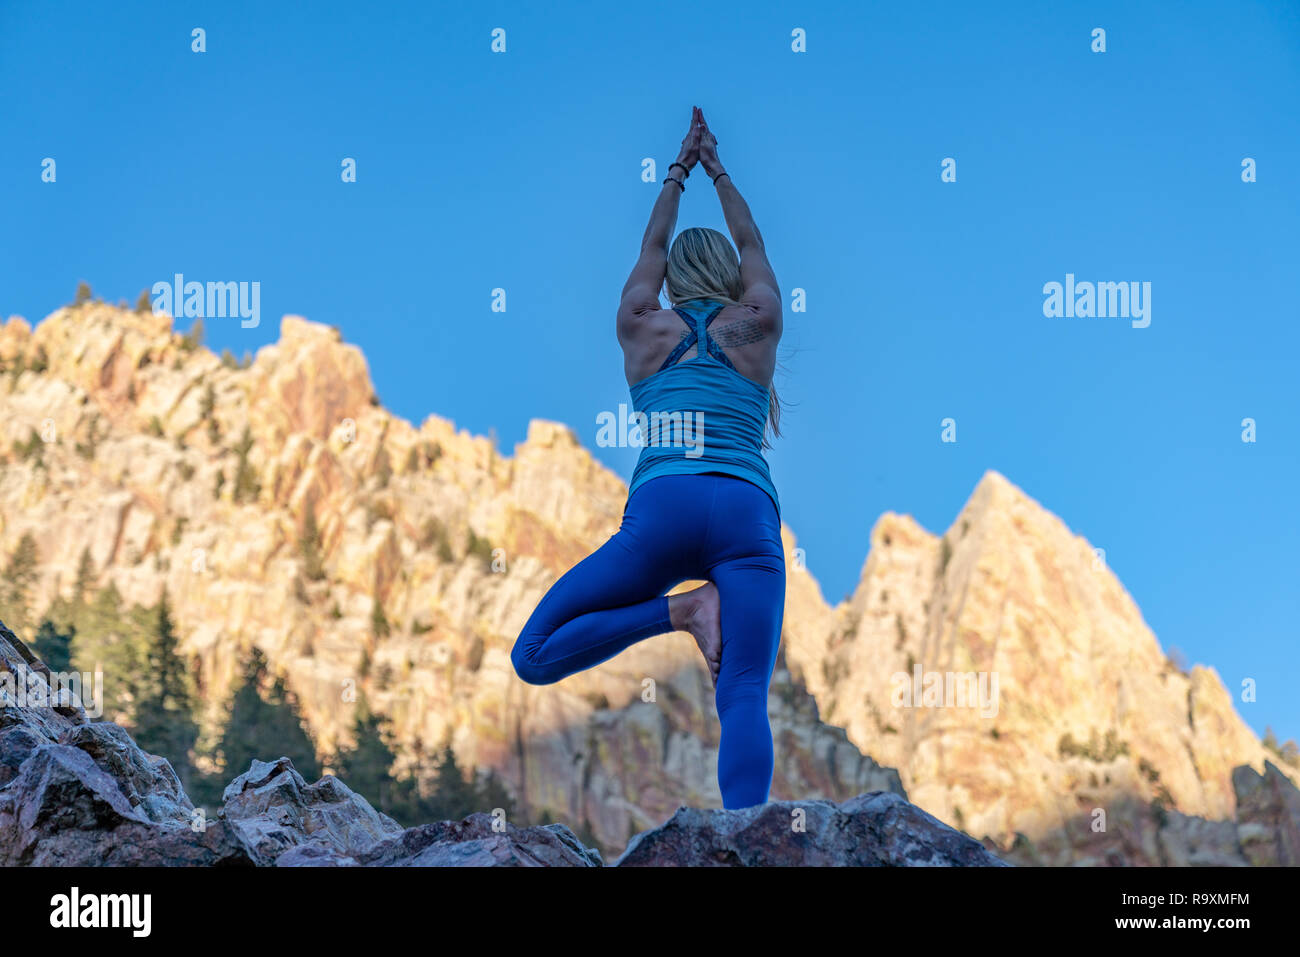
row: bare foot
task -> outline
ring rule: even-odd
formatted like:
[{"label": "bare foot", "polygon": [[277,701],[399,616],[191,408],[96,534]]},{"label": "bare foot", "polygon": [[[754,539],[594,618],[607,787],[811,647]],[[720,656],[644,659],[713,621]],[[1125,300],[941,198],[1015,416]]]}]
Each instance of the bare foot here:
[{"label": "bare foot", "polygon": [[717,587],[710,582],[698,588],[682,594],[669,596],[670,618],[674,629],[689,632],[694,638],[708,666],[713,685],[716,690],[721,660],[720,603]]}]

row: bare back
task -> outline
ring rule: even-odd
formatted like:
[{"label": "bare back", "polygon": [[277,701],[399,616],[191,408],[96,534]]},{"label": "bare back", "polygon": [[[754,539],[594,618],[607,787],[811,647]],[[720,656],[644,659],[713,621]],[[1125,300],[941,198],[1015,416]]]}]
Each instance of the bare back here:
[{"label": "bare back", "polygon": [[[775,323],[761,315],[760,310],[744,304],[734,305],[727,304],[708,327],[708,336],[718,344],[739,373],[765,389],[770,385],[774,373],[779,335],[775,334]],[[693,330],[674,309],[660,309],[641,313],[634,332],[620,340],[624,353],[625,375],[629,387],[655,373],[682,339],[689,337]],[[679,362],[693,361],[699,352],[693,347],[685,352]]]}]

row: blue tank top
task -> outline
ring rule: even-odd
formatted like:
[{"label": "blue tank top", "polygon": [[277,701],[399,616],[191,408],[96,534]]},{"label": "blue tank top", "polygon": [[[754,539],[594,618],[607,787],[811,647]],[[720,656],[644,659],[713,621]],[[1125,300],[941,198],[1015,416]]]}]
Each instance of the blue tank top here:
[{"label": "blue tank top", "polygon": [[[629,387],[633,407],[643,444],[629,487],[629,496],[643,483],[658,476],[718,472],[750,481],[767,492],[780,516],[780,504],[762,449],[769,408],[770,391],[738,372],[720,347],[708,336],[707,329],[724,305],[704,298],[673,308],[693,331],[680,342],[655,373]],[[678,362],[689,348],[698,345],[696,358]]]}]

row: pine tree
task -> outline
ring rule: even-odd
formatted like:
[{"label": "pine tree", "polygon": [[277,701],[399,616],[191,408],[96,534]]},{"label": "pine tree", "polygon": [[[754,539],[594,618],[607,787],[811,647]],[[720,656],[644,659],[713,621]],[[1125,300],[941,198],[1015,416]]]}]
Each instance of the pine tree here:
[{"label": "pine tree", "polygon": [[137,682],[142,671],[144,634],[141,630],[139,616],[124,615],[122,599],[114,584],[110,583],[89,600],[73,608],[72,621],[75,633],[71,648],[74,669],[83,672],[101,672],[105,675],[103,707],[106,719],[130,724],[133,720]]},{"label": "pine tree", "polygon": [[134,724],[134,736],[140,747],[169,759],[187,790],[194,776],[191,753],[198,739],[198,727],[194,717],[194,705],[186,663],[181,657],[168,597],[165,589],[158,604],[148,615],[154,622],[144,649],[145,669],[140,676],[139,695]]},{"label": "pine tree", "polygon": [[82,608],[88,599],[95,575],[93,563],[88,546],[83,548],[79,561],[74,585],[73,598],[74,608]]},{"label": "pine tree", "polygon": [[320,581],[326,577],[321,550],[321,540],[313,505],[308,503],[300,541],[300,546],[304,564],[304,572],[308,579],[314,581]]},{"label": "pine tree", "polygon": [[388,722],[373,713],[362,695],[353,729],[355,745],[337,755],[334,762],[337,776],[374,806],[404,826],[412,826],[438,820],[459,820],[476,812],[489,812],[501,807],[509,817],[515,813],[515,804],[495,771],[490,771],[481,784],[459,767],[453,748],[445,748],[439,755],[431,775],[427,794],[422,794],[418,782],[424,778],[423,749],[418,741],[415,746],[415,767],[412,774],[396,780],[390,771],[397,758],[390,744]]},{"label": "pine tree", "polygon": [[20,637],[31,638],[30,629],[33,623],[30,618],[31,593],[36,583],[39,557],[36,542],[31,532],[25,532],[19,542],[5,569],[3,579],[0,583],[0,600],[4,601],[0,609],[0,618]]},{"label": "pine tree", "polygon": [[512,817],[516,810],[514,802],[508,790],[494,769],[490,769],[479,789],[479,810],[491,812],[498,808],[503,809],[507,817]]},{"label": "pine tree", "polygon": [[232,496],[233,502],[237,504],[244,501],[255,501],[260,491],[260,484],[255,471],[250,464],[248,458],[253,442],[249,427],[245,425],[241,438],[235,448],[238,459]]},{"label": "pine tree", "polygon": [[201,402],[200,416],[206,423],[207,434],[210,442],[215,446],[219,443],[221,436],[220,428],[214,414],[216,398],[214,385],[209,382],[206,386]]},{"label": "pine tree", "polygon": [[372,635],[376,638],[387,638],[391,632],[391,628],[386,618],[380,598],[377,594],[372,601],[371,624]]},{"label": "pine tree", "polygon": [[434,771],[432,793],[423,803],[422,811],[427,820],[458,820],[483,808],[479,804],[479,795],[473,784],[468,781],[459,767],[453,750],[449,746],[440,755]]},{"label": "pine tree", "polygon": [[186,351],[194,351],[203,344],[205,331],[202,317],[196,318],[189,331],[183,336],[181,346]]},{"label": "pine tree", "polygon": [[391,768],[397,758],[388,743],[388,722],[371,711],[366,698],[362,693],[357,703],[357,713],[353,728],[354,745],[340,751],[334,761],[337,776],[351,789],[364,797],[375,807],[404,824],[407,816],[404,811],[408,801],[409,785],[401,785],[391,777]]},{"label": "pine tree", "polygon": [[319,779],[320,771],[312,741],[304,729],[296,700],[287,689],[281,677],[268,678],[266,657],[255,647],[246,661],[240,687],[233,693],[219,746],[225,777],[230,779],[246,771],[254,758],[270,762],[281,756],[288,756],[296,769],[309,782]]},{"label": "pine tree", "polygon": [[72,671],[71,660],[71,646],[75,633],[75,627],[65,630],[57,625],[49,616],[42,620],[33,642],[33,649],[53,673],[67,673]]},{"label": "pine tree", "polygon": [[[472,813],[483,812],[490,813],[500,807],[508,817],[515,813],[515,805],[503,783],[492,769],[480,782],[474,770],[467,772],[461,769],[452,748],[447,747],[438,756],[427,795],[421,795],[413,782],[409,797],[412,804],[406,816],[413,824],[439,820],[461,820]],[[417,766],[417,776],[422,770]]]}]

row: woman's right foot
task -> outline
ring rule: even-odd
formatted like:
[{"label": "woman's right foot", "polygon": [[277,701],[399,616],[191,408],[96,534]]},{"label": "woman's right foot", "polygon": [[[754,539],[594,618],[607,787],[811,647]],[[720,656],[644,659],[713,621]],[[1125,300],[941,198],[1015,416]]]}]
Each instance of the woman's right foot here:
[{"label": "woman's right foot", "polygon": [[669,596],[670,621],[674,629],[690,633],[695,639],[708,667],[713,685],[716,690],[721,660],[720,599],[716,586],[710,582],[698,588],[682,594]]}]

